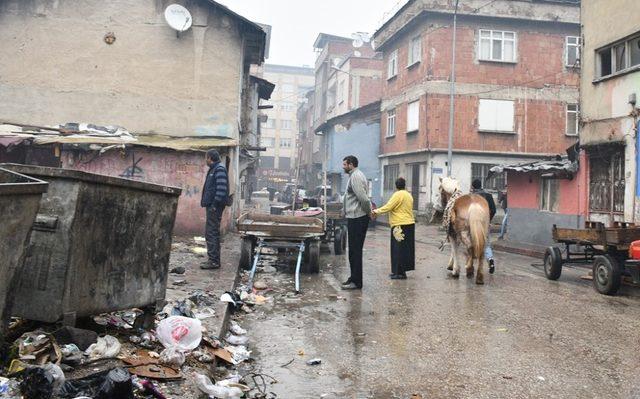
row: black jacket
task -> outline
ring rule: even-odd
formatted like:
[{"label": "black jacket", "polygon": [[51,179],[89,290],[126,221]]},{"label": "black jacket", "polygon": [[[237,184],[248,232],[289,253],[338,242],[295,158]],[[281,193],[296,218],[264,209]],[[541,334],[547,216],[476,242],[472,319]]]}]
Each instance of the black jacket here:
[{"label": "black jacket", "polygon": [[213,206],[216,208],[220,208],[225,207],[229,193],[228,192],[228,176],[226,168],[219,162],[211,165],[207,174],[202,192],[201,205],[203,207],[208,207]]},{"label": "black jacket", "polygon": [[490,221],[495,216],[496,210],[496,205],[492,195],[488,193],[483,190],[474,190],[473,193],[484,197],[488,203],[490,212]]}]

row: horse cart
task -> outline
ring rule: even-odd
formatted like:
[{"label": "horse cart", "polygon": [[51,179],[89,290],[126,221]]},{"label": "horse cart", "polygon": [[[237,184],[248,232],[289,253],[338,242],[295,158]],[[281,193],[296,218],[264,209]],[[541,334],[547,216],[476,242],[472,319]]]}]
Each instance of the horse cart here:
[{"label": "horse cart", "polygon": [[634,283],[640,283],[640,254],[629,250],[637,247],[632,243],[640,239],[640,227],[624,227],[606,228],[600,223],[589,223],[587,227],[583,229],[559,228],[553,225],[553,240],[565,246],[564,257],[562,251],[556,246],[551,246],[546,249],[544,257],[544,269],[546,277],[550,280],[556,280],[560,278],[563,266],[567,264],[591,265],[594,288],[603,295],[614,295],[618,290],[624,277],[631,277]]},{"label": "horse cart", "polygon": [[249,286],[252,286],[256,270],[264,249],[275,249],[278,254],[285,253],[294,253],[297,257],[295,273],[295,286],[296,292],[300,292],[300,272],[307,273],[319,273],[320,242],[324,234],[323,223],[321,219],[306,217],[274,215],[255,213],[242,214],[236,223],[242,239],[241,246],[240,266],[245,269],[250,269],[250,275]]}]

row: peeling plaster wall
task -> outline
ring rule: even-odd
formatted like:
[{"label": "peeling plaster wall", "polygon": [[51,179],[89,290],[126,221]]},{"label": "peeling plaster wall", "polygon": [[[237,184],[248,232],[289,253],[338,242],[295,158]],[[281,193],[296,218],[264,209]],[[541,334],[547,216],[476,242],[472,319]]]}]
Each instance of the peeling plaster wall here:
[{"label": "peeling plaster wall", "polygon": [[[236,22],[201,1],[125,0],[98,1],[42,0],[8,0],[0,3],[0,32],[2,53],[9,56],[0,57],[0,119],[33,124],[55,124],[73,121],[120,125],[138,133],[152,132],[171,135],[194,136],[214,135],[237,138],[240,97],[239,89],[242,70],[242,39]],[[173,2],[184,4],[191,12],[194,20],[193,28],[179,36],[164,21],[164,7]],[[104,37],[108,32],[113,32],[116,39],[112,45],[105,44]]]},{"label": "peeling plaster wall", "polygon": [[[125,152],[113,150],[99,156],[94,152],[73,151],[67,150],[62,151],[61,161],[63,168],[79,170],[87,172],[127,178],[182,188],[182,193],[179,199],[175,225],[173,234],[194,234],[200,236],[204,234],[205,220],[204,208],[200,208],[200,203],[205,175],[208,169],[204,161],[204,153],[198,152],[176,151],[137,147],[130,148]],[[223,216],[222,227],[223,231],[231,227],[231,210],[227,208]],[[230,182],[234,181],[233,170],[230,170]],[[229,155],[222,153],[224,163]]]}]

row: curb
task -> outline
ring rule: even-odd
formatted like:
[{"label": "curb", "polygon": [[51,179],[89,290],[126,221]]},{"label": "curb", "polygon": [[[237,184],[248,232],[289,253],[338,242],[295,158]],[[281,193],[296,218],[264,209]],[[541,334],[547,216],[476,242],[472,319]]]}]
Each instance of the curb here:
[{"label": "curb", "polygon": [[[229,326],[230,316],[232,312],[232,305],[227,302],[224,312],[220,329],[218,332],[218,336],[221,340],[225,336]],[[236,264],[236,268],[235,275],[232,285],[227,291],[234,291],[237,287],[240,281],[241,268],[237,259],[234,259],[234,263]]]},{"label": "curb", "polygon": [[544,257],[544,251],[542,250],[531,248],[520,247],[509,245],[505,245],[499,242],[492,242],[492,249],[496,251],[516,254],[531,257],[540,259]]}]

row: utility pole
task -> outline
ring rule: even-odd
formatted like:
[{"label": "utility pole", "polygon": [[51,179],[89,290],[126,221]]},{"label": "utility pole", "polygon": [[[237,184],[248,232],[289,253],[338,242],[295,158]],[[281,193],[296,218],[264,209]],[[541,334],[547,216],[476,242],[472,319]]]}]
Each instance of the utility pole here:
[{"label": "utility pole", "polygon": [[457,13],[459,0],[456,0],[453,21],[452,59],[451,66],[450,89],[450,104],[449,127],[448,143],[447,164],[447,176],[451,177],[452,160],[453,134],[454,130],[455,92],[455,82],[456,48]]}]

